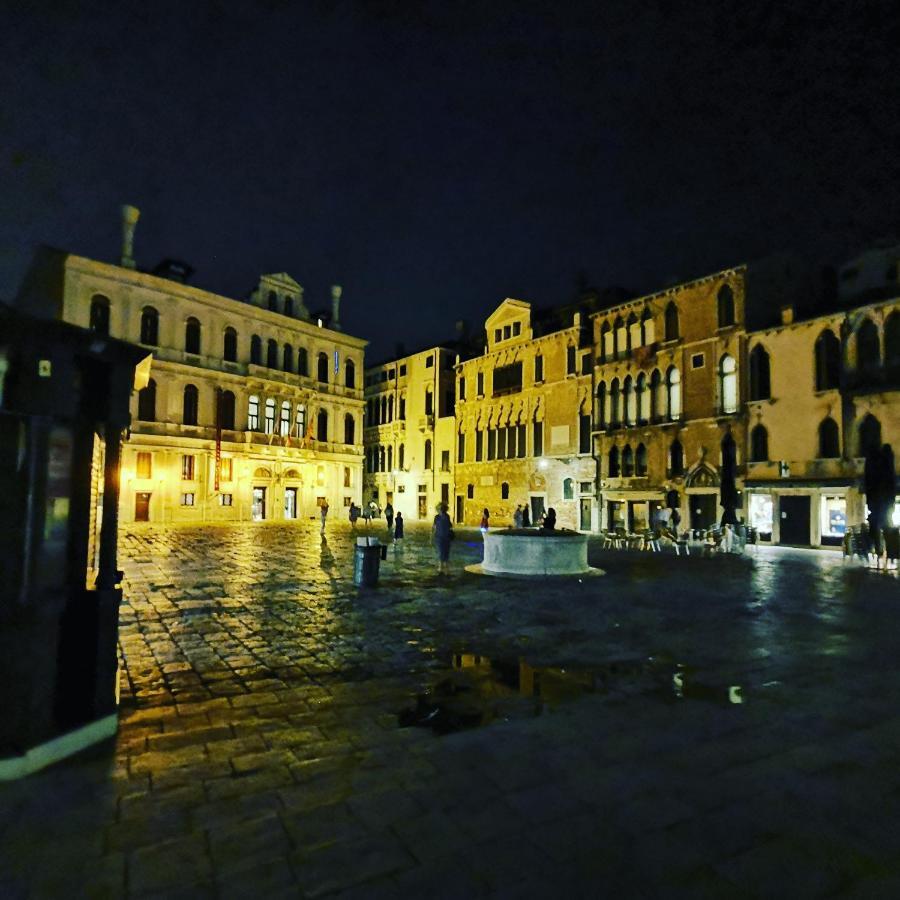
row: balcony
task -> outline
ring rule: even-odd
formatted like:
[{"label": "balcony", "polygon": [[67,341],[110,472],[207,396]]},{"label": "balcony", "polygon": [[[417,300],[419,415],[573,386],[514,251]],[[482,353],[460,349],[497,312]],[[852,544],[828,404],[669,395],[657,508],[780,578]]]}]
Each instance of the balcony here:
[{"label": "balcony", "polygon": [[433,431],[434,427],[434,415],[424,415],[419,417],[418,422],[418,427],[420,431],[425,432]]}]

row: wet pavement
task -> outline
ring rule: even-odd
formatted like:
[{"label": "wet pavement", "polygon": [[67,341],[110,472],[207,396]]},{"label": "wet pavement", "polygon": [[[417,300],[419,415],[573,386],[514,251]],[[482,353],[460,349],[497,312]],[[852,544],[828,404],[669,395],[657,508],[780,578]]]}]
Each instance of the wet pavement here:
[{"label": "wet pavement", "polygon": [[843,562],[838,553],[760,549],[740,559],[590,550],[590,561],[608,574],[586,580],[521,581],[466,574],[462,566],[481,560],[479,532],[460,530],[452,548],[452,576],[438,577],[426,531],[409,525],[403,546],[390,548],[378,590],[354,588],[350,526],[333,522],[322,542],[316,523],[137,531],[122,535],[121,562],[126,575],[121,634],[123,665],[121,726],[116,742],[16,783],[0,785],[0,897],[751,897],[897,897],[900,889],[900,580]]}]

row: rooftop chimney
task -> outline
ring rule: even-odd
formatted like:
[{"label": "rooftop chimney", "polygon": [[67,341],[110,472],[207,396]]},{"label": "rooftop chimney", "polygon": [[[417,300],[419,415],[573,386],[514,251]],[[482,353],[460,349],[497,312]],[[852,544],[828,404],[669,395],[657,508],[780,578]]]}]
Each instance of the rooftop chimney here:
[{"label": "rooftop chimney", "polygon": [[121,206],[122,224],[122,245],[121,266],[130,269],[135,269],[136,265],[133,255],[133,249],[134,231],[141,212],[136,207],[128,205]]},{"label": "rooftop chimney", "polygon": [[793,305],[789,304],[781,307],[781,321],[782,325],[791,325],[794,321],[794,310]]},{"label": "rooftop chimney", "polygon": [[332,309],[332,320],[329,326],[334,330],[341,330],[339,315],[339,311],[342,289],[340,285],[332,285],[331,289]]}]

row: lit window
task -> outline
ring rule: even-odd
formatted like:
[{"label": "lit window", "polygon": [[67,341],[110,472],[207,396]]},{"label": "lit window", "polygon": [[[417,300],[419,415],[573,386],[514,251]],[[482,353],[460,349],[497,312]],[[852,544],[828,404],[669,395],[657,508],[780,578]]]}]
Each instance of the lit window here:
[{"label": "lit window", "polygon": [[737,411],[737,382],[736,363],[733,357],[726,354],[721,359],[719,372],[720,382],[721,412],[726,413],[732,413]]},{"label": "lit window", "polygon": [[195,466],[195,457],[192,455],[182,455],[182,480],[194,480]]},{"label": "lit window", "polygon": [[276,408],[276,404],[274,398],[268,398],[265,402],[265,417],[264,430],[266,434],[274,434],[275,430]]},{"label": "lit window", "polygon": [[149,452],[138,452],[136,456],[136,477],[142,479],[148,479],[152,477],[152,454]]},{"label": "lit window", "polygon": [[260,424],[259,414],[260,410],[259,405],[259,397],[256,395],[250,395],[248,403],[248,430],[253,431],[258,431]]},{"label": "lit window", "polygon": [[195,494],[192,492],[186,492],[181,494],[181,506],[189,507],[193,507],[195,504]]},{"label": "lit window", "polygon": [[231,482],[233,475],[233,460],[229,457],[224,457],[220,459],[220,480],[226,482]]},{"label": "lit window", "polygon": [[231,507],[233,504],[233,495],[230,493],[224,493],[219,495],[219,502],[221,506],[227,507]]},{"label": "lit window", "polygon": [[290,401],[284,400],[281,405],[281,415],[279,425],[279,432],[280,436],[284,437],[288,436],[290,430],[291,406]]}]

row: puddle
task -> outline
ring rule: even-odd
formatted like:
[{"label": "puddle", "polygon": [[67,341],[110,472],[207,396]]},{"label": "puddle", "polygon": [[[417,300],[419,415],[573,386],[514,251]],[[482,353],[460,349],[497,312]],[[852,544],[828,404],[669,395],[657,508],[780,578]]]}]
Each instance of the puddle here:
[{"label": "puddle", "polygon": [[663,657],[617,659],[592,667],[570,666],[534,666],[521,658],[488,657],[469,653],[458,653],[451,657],[449,670],[430,688],[417,696],[414,706],[398,713],[399,727],[427,727],[439,735],[487,725],[494,721],[539,716],[547,709],[589,694],[601,694],[613,700],[641,696],[672,703],[688,700],[701,700],[726,706],[742,704],[744,699],[741,685],[714,685],[704,680],[691,668]]}]

